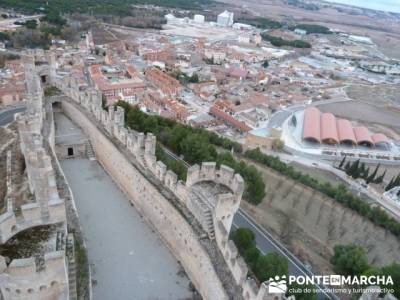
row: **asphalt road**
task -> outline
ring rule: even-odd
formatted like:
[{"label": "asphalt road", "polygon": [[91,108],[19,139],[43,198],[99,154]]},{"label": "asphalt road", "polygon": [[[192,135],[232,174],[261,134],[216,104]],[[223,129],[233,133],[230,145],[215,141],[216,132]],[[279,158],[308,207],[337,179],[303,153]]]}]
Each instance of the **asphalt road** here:
[{"label": "asphalt road", "polygon": [[[289,275],[298,276],[308,276],[310,277],[314,275],[303,263],[292,254],[281,244],[275,239],[265,230],[260,226],[246,213],[240,208],[236,214],[235,214],[233,222],[232,229],[242,228],[246,228],[251,229],[255,236],[257,247],[264,255],[271,252],[275,252],[287,258],[288,262],[289,271]],[[318,299],[325,299],[327,298],[332,299],[339,300],[339,298],[331,293],[327,294],[321,290],[318,294]],[[317,288],[321,289],[322,287],[316,285]]]},{"label": "asphalt road", "polygon": [[13,107],[15,108],[11,108],[5,109],[0,111],[0,126],[4,126],[8,124],[9,123],[14,121],[14,115],[19,112],[25,111],[26,108],[24,107]]}]

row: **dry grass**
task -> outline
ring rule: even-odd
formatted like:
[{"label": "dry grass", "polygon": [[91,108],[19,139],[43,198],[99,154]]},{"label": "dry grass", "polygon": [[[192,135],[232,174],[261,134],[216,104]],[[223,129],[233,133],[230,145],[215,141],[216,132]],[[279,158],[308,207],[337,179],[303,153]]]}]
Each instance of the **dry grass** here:
[{"label": "dry grass", "polygon": [[383,265],[400,260],[400,240],[393,235],[381,228],[376,226],[353,211],[344,207],[335,201],[288,178],[284,177],[272,170],[263,166],[255,165],[261,171],[267,187],[267,193],[262,203],[256,207],[242,201],[242,207],[248,212],[265,228],[281,241],[296,255],[303,261],[311,264],[316,273],[329,274],[333,271],[329,260],[332,254],[333,246],[337,244],[346,244],[354,242],[365,248],[370,262],[377,265]]}]

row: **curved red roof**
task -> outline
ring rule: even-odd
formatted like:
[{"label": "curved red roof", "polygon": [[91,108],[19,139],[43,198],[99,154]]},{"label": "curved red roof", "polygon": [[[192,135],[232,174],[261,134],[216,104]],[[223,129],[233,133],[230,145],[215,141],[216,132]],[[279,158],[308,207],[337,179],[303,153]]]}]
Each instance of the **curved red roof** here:
[{"label": "curved red roof", "polygon": [[350,121],[345,119],[341,119],[337,120],[337,129],[340,143],[341,142],[352,142],[350,143],[355,144],[357,143],[356,138],[353,131],[353,127]]},{"label": "curved red roof", "polygon": [[353,127],[350,121],[346,119],[341,119],[337,120],[335,116],[331,113],[321,113],[319,109],[315,107],[307,107],[304,112],[303,133],[303,139],[312,140],[318,142],[323,142],[329,144],[347,143],[350,142],[353,144],[366,144],[370,146],[380,143],[384,143],[389,144],[389,140],[384,134],[380,133],[374,134],[371,136],[367,128],[363,126]]},{"label": "curved red roof", "polygon": [[373,140],[372,140],[368,130],[366,127],[362,126],[360,127],[354,127],[354,133],[358,144],[363,143],[368,143],[372,145],[374,144]]},{"label": "curved red roof", "polygon": [[334,115],[331,113],[323,113],[321,116],[321,140],[327,143],[332,144],[332,143],[336,144],[339,142],[336,123],[336,119]]},{"label": "curved red roof", "polygon": [[320,113],[319,109],[318,109],[314,107],[310,107],[306,109],[305,108],[304,114],[303,135],[303,139],[312,139],[319,142],[321,141],[320,136],[320,117],[321,113]]},{"label": "curved red roof", "polygon": [[381,143],[385,143],[389,144],[389,140],[386,135],[381,133],[376,133],[378,134],[373,134],[371,137],[371,138],[375,144]]}]

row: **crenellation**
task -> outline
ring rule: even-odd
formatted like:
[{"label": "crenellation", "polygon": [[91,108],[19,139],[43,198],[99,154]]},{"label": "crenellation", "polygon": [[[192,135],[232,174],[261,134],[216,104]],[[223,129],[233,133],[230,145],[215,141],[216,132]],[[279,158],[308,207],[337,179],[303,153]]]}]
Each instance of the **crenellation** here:
[{"label": "crenellation", "polygon": [[254,279],[249,277],[244,282],[243,287],[242,285],[243,291],[243,295],[245,300],[247,300],[256,299],[259,289],[257,283]]},{"label": "crenellation", "polygon": [[217,177],[216,172],[216,163],[214,162],[203,162],[201,166],[200,175],[200,179],[203,181],[214,181],[216,178]]},{"label": "crenellation", "polygon": [[187,186],[191,186],[200,180],[200,166],[196,164],[188,168],[187,173],[187,177],[186,184]]},{"label": "crenellation", "polygon": [[226,260],[227,261],[236,259],[238,255],[238,251],[237,248],[232,240],[228,240],[228,242],[225,251],[226,249],[225,253],[223,253]]},{"label": "crenellation", "polygon": [[155,155],[156,141],[156,137],[151,133],[147,133],[145,140],[145,153],[148,155]]},{"label": "crenellation", "polygon": [[156,166],[156,177],[162,182],[164,182],[165,176],[166,176],[167,168],[165,164],[161,161],[157,161]]},{"label": "crenellation", "polygon": [[21,277],[30,276],[36,272],[36,266],[34,257],[28,257],[30,258],[26,258],[16,259],[12,260],[7,269],[6,272],[11,276]]},{"label": "crenellation", "polygon": [[233,270],[233,275],[238,285],[242,286],[245,280],[249,270],[249,268],[246,263],[244,259],[240,256],[238,256],[236,262],[235,266],[235,270]]},{"label": "crenellation", "polygon": [[26,299],[34,300],[49,299],[69,299],[67,281],[65,280],[66,260],[64,251],[57,251],[44,254],[44,265],[36,265],[34,257],[19,259],[13,259],[7,268],[6,263],[1,263],[5,261],[4,257],[0,256],[0,279],[2,281],[1,292],[4,298],[13,300]]},{"label": "crenellation", "polygon": [[[109,106],[108,113],[101,108],[101,98],[95,91],[91,91],[91,96],[86,97],[90,103],[83,105],[87,111],[92,113],[108,134],[112,137],[116,137],[138,161],[140,167],[150,171],[159,182],[176,196],[198,221],[208,235],[210,241],[214,240],[232,277],[242,293],[244,299],[258,300],[266,299],[265,284],[258,288],[256,283],[253,279],[247,278],[248,268],[233,242],[229,238],[233,217],[239,208],[245,185],[243,178],[230,167],[222,165],[218,168],[216,162],[204,162],[200,165],[193,165],[188,168],[186,182],[178,180],[178,176],[161,161],[155,161],[156,137],[151,133],[146,134],[129,129],[125,129],[124,111],[122,107]],[[184,222],[170,210],[169,202],[161,198],[157,190],[127,162],[123,155],[116,156],[116,148],[107,139],[98,128],[77,106],[65,100],[62,105],[66,114],[84,129],[91,138],[95,152],[103,166],[111,173],[120,186],[126,190],[132,197],[132,202],[137,208],[157,229],[171,249],[179,248],[183,251],[176,254],[181,260],[188,274],[205,299],[227,299],[226,291],[219,290],[218,278],[211,283],[207,279],[206,273],[213,278],[217,278],[209,261],[210,257],[206,256],[201,261],[193,259],[193,253],[188,252],[187,240],[191,240],[190,245],[198,245],[198,237],[187,227],[188,223]],[[230,190],[214,195],[212,191],[201,191],[200,184],[215,186],[221,185]],[[73,82],[69,87],[64,84],[57,84],[65,94],[75,97],[71,90],[75,90]],[[180,232],[181,236],[168,230],[174,227]],[[282,299],[282,296],[274,295],[275,299]],[[203,251],[197,247],[199,256]],[[109,161],[112,154],[114,159]]]},{"label": "crenellation", "polygon": [[[187,202],[186,200],[188,196],[188,191],[185,182],[184,182],[181,180],[179,180],[176,185],[175,194],[179,200],[180,199],[186,206]],[[176,178],[178,177],[175,173]],[[175,190],[170,189],[173,191]]]},{"label": "crenellation", "polygon": [[221,165],[219,170],[216,175],[219,179],[220,183],[226,186],[231,187],[232,185],[232,183],[235,173],[234,169],[224,165]]},{"label": "crenellation", "polygon": [[21,206],[22,215],[26,223],[37,221],[40,220],[41,216],[40,205],[37,203],[30,203]]},{"label": "crenellation", "polygon": [[232,184],[230,186],[236,197],[237,195],[239,202],[243,194],[245,188],[245,184],[243,178],[239,174],[235,174]]},{"label": "crenellation", "polygon": [[[50,133],[52,118],[47,119],[49,111],[45,107],[43,99],[43,89],[38,75],[47,76],[48,66],[41,64],[35,65],[35,60],[40,58],[42,62],[46,61],[45,52],[30,51],[28,56],[23,56],[25,71],[25,76],[27,92],[27,108],[25,113],[18,116],[17,121],[20,140],[20,148],[25,162],[28,186],[29,191],[32,195],[32,202],[15,207],[22,212],[17,218],[14,212],[15,208],[0,215],[0,243],[5,243],[11,238],[22,231],[37,226],[61,223],[66,231],[66,214],[64,200],[60,199],[55,173],[52,164],[52,160],[45,147],[52,142]],[[2,296],[4,300],[21,299],[68,299],[68,288],[65,264],[65,257],[58,258],[64,264],[52,265],[53,261],[44,262],[48,270],[37,272],[42,268],[36,265],[34,257],[15,259],[8,266],[3,264],[0,268],[0,284]],[[55,279],[61,284],[51,286],[51,281]],[[4,262],[4,258],[0,257],[0,262]]]},{"label": "crenellation", "polygon": [[178,177],[173,171],[169,170],[167,170],[165,177],[164,182],[167,188],[168,188],[172,191],[174,191],[177,189]]},{"label": "crenellation", "polygon": [[[122,126],[122,128],[125,124],[125,113],[124,108],[123,108],[120,106],[116,106],[116,110],[114,114],[114,124],[117,126]],[[112,108],[109,109],[112,110]]]}]

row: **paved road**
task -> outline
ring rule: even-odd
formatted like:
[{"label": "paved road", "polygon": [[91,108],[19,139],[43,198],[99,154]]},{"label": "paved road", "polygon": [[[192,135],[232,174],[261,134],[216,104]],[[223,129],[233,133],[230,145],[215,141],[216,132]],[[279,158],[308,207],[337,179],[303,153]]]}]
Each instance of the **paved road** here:
[{"label": "paved road", "polygon": [[[289,275],[300,276],[308,276],[310,277],[314,275],[308,268],[278,241],[271,236],[267,231],[260,226],[245,212],[240,208],[234,217],[232,229],[242,228],[246,228],[251,229],[253,233],[254,231],[257,248],[264,254],[275,252],[280,254],[287,258],[288,262],[289,270]],[[316,287],[320,289],[320,291],[318,295],[318,299],[325,299],[327,298],[332,299],[339,300],[339,298],[331,293],[327,294],[321,290],[321,286],[316,285]]]},{"label": "paved road", "polygon": [[20,107],[15,107],[2,110],[0,110],[0,126],[4,126],[8,124],[9,123],[14,121],[14,115],[19,112],[25,111],[26,108],[23,106],[24,107],[18,106]]}]

